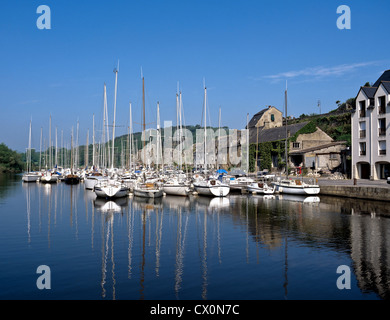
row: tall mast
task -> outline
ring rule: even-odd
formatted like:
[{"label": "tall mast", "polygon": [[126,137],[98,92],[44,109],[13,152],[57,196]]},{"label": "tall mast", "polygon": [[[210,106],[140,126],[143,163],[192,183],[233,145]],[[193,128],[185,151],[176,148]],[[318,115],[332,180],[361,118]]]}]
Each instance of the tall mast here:
[{"label": "tall mast", "polygon": [[288,178],[288,149],[287,151],[288,145],[288,139],[287,122],[287,80],[286,82],[285,99],[285,132],[286,136],[285,143],[285,152],[286,170],[286,178]]},{"label": "tall mast", "polygon": [[56,125],[55,136],[55,166],[59,165],[58,164],[58,152],[57,137],[57,127]]},{"label": "tall mast", "polygon": [[111,168],[115,167],[114,166],[114,153],[115,135],[115,122],[116,112],[117,94],[117,83],[119,67],[119,60],[118,62],[118,68],[114,69],[115,76],[115,89],[114,104],[113,129],[112,147],[111,162]]},{"label": "tall mast", "polygon": [[205,85],[204,90],[204,169],[207,169],[207,152],[206,154],[207,147],[206,134],[207,130],[206,121],[207,117],[206,116],[206,105],[207,93],[207,89]]},{"label": "tall mast", "polygon": [[49,151],[50,149],[49,156],[49,166],[51,169],[52,165],[52,157],[51,142],[51,116],[50,114],[49,127]]},{"label": "tall mast", "polygon": [[30,118],[29,135],[29,141],[27,155],[26,159],[27,161],[27,173],[31,172],[31,131],[32,121]]},{"label": "tall mast", "polygon": [[157,102],[157,127],[156,125],[157,131],[157,138],[156,155],[156,168],[158,172],[158,165],[160,164],[159,160],[160,156],[160,138],[159,140],[160,134],[160,119],[159,106],[159,102]]},{"label": "tall mast", "polygon": [[86,143],[85,150],[85,167],[89,166],[88,165],[89,147],[89,128],[87,131]]},{"label": "tall mast", "polygon": [[218,138],[218,153],[216,158],[217,168],[218,170],[219,168],[219,163],[218,158],[220,153],[220,149],[221,133],[221,106],[219,109],[219,121]]},{"label": "tall mast", "polygon": [[109,150],[109,141],[106,141],[109,139],[108,124],[107,100],[106,86],[105,82],[104,84],[103,105],[103,118],[102,145],[102,163],[103,167],[108,168]]},{"label": "tall mast", "polygon": [[74,167],[73,158],[73,127],[72,125],[71,136],[71,155],[70,159],[71,169],[71,174],[73,174],[73,165]]},{"label": "tall mast", "polygon": [[182,143],[181,145],[182,139],[182,95],[180,91],[179,96],[179,167],[181,171],[183,163],[182,158]]},{"label": "tall mast", "polygon": [[145,155],[145,139],[146,131],[145,133],[146,128],[145,119],[145,90],[144,81],[144,77],[142,77],[142,82],[143,100],[143,132],[144,136],[143,143],[143,150],[144,160],[142,161],[146,162]]},{"label": "tall mast", "polygon": [[246,139],[247,150],[246,154],[247,170],[247,174],[249,174],[249,168],[250,170],[249,163],[249,113],[247,113],[247,122]]},{"label": "tall mast", "polygon": [[79,164],[79,120],[77,120],[77,124],[76,137],[76,148],[75,165],[76,169],[78,168]]},{"label": "tall mast", "polygon": [[129,157],[130,165],[129,163],[130,170],[131,172],[132,168],[132,145],[133,141],[132,132],[132,110],[131,101],[129,105],[130,123],[130,127],[129,131],[130,135],[129,152]]},{"label": "tall mast", "polygon": [[93,144],[92,149],[92,164],[94,167],[95,163],[95,117],[93,113],[93,134],[92,141],[93,139],[92,144]]},{"label": "tall mast", "polygon": [[39,165],[39,171],[41,171],[41,166],[42,162],[41,164],[42,156],[42,127],[41,127],[40,142],[40,150]]},{"label": "tall mast", "polygon": [[60,151],[61,155],[61,165],[64,169],[65,166],[64,161],[64,149],[63,134],[63,130],[61,130],[61,147]]}]

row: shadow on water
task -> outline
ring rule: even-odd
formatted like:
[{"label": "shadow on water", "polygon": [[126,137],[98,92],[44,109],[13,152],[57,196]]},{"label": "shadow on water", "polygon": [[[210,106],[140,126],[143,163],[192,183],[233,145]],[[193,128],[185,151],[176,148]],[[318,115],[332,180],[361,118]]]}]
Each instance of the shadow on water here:
[{"label": "shadow on water", "polygon": [[19,187],[19,183],[22,183],[21,179],[21,175],[10,174],[6,174],[0,173],[0,199],[5,197],[12,191],[18,188]]}]

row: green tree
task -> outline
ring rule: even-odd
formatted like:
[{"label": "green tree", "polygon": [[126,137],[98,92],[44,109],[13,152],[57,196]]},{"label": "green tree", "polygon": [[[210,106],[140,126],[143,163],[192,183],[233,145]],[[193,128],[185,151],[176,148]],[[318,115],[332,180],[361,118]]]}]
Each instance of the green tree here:
[{"label": "green tree", "polygon": [[0,173],[17,173],[22,172],[25,166],[21,158],[21,154],[9,148],[3,143],[1,143],[0,146]]}]

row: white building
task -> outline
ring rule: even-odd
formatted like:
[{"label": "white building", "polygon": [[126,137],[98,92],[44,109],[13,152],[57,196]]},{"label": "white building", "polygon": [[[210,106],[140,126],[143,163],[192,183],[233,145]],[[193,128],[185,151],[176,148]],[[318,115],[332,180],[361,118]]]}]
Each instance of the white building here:
[{"label": "white building", "polygon": [[352,148],[352,177],[359,179],[369,179],[373,180],[386,179],[390,174],[390,77],[390,70],[386,70],[382,75],[375,83],[372,87],[361,87],[356,98],[356,105],[353,111],[351,120]]}]

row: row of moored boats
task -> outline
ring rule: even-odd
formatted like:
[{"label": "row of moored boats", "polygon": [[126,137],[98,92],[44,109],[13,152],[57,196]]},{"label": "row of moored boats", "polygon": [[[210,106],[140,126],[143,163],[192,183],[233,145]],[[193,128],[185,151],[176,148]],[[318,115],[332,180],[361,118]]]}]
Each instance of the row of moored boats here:
[{"label": "row of moored boats", "polygon": [[275,179],[266,179],[256,180],[250,177],[244,176],[234,176],[230,175],[224,170],[220,170],[208,175],[196,173],[192,174],[187,174],[182,171],[174,172],[160,172],[144,170],[124,171],[116,169],[100,171],[94,170],[82,170],[75,172],[58,168],[58,169],[41,172],[30,172],[23,175],[22,180],[26,182],[57,183],[56,182],[62,181],[68,184],[76,184],[83,181],[86,189],[95,191],[97,197],[106,198],[118,198],[125,197],[131,194],[135,196],[147,198],[157,198],[165,195],[187,196],[194,194],[215,197],[226,197],[229,193],[236,192],[269,195],[276,193],[284,193],[298,195],[316,195],[320,193],[320,188],[318,184],[313,182],[306,182],[301,179],[282,179],[279,177]]}]

